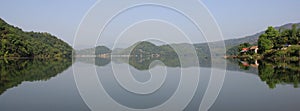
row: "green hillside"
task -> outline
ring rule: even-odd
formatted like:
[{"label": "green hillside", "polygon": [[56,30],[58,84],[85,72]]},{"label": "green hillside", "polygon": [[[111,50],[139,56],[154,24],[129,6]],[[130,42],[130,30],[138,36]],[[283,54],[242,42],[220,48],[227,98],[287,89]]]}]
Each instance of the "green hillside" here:
[{"label": "green hillside", "polygon": [[94,48],[91,48],[79,50],[76,51],[76,55],[94,55],[105,54],[113,52],[107,47],[105,46],[98,46]]},{"label": "green hillside", "polygon": [[10,25],[0,18],[0,40],[1,38],[0,47],[0,58],[17,58],[21,57],[32,58],[52,58],[67,57],[71,57],[72,53],[72,47],[63,41],[52,35],[48,33],[34,32],[25,32],[21,29],[17,27]]},{"label": "green hillside", "polygon": [[[239,48],[240,44],[247,43],[249,43],[251,45],[257,45],[257,43],[259,39],[260,36],[265,33],[265,31],[261,31],[263,32],[260,32],[256,34],[250,36],[244,37],[243,38],[233,39],[225,40],[226,47],[228,48],[227,53],[227,55],[238,55],[239,53]],[[293,28],[293,25],[297,26],[298,29],[300,25],[300,23],[294,23],[296,24],[290,23],[289,24],[281,25],[283,26],[274,27],[274,29],[282,33],[283,34],[287,35],[291,33],[291,32],[288,30]],[[285,41],[286,43],[283,44],[289,43],[288,42],[287,43],[288,39],[289,38],[285,38],[288,36],[280,38],[283,39],[278,41],[283,42]]]}]

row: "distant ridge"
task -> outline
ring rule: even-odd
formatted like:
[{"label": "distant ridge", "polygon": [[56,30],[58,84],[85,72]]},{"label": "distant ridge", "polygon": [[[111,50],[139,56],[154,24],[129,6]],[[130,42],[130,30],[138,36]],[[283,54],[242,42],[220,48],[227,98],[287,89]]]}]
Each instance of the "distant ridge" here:
[{"label": "distant ridge", "polygon": [[[260,35],[264,33],[264,31],[260,32],[259,32],[253,35],[248,36],[240,38],[232,39],[225,40],[225,44],[227,48],[229,48],[243,43],[247,43],[246,42],[251,44],[255,44],[257,41]],[[280,29],[291,29],[293,24],[295,24],[299,27],[300,27],[300,23],[290,23],[280,26],[275,27],[275,29],[279,30]]]},{"label": "distant ridge", "polygon": [[[209,48],[209,44],[207,43],[196,43],[192,44],[186,43],[170,44],[158,46],[150,42],[142,41],[141,41],[134,44],[127,48],[111,50],[104,46],[99,46],[95,49],[97,50],[91,50],[95,48],[93,48],[76,51],[79,52],[76,54],[90,54],[95,53],[90,51],[96,51],[96,55],[99,54],[106,52],[106,53],[110,53],[118,55],[129,55],[131,51],[135,52],[136,54],[137,50],[131,50],[135,48],[138,49],[142,49],[147,52],[154,53],[161,52],[159,53],[166,52],[173,52],[170,47],[169,45],[171,45],[179,49],[185,49],[185,47],[193,46],[201,59],[202,60],[208,59],[211,55],[210,54],[211,52]],[[224,41],[227,50],[240,44],[245,43],[256,44],[259,37],[264,31],[260,32],[259,32],[253,35],[247,36],[242,38],[230,39]],[[294,23],[289,23],[284,25],[276,27],[274,28],[276,29],[290,29]],[[215,49],[217,52],[218,48],[224,48],[223,46],[221,47],[219,43],[221,41],[216,41],[218,42],[212,42],[211,46],[212,45],[215,45],[219,47]],[[184,50],[187,55],[190,54],[191,50]],[[299,28],[300,24],[300,23],[296,23],[298,26]],[[171,53],[169,54],[173,55],[175,54]],[[105,52],[103,52],[99,51],[101,50]],[[222,52],[219,54],[223,54]],[[224,56],[226,55],[222,55],[220,56]],[[157,51],[160,50],[162,51]]]}]

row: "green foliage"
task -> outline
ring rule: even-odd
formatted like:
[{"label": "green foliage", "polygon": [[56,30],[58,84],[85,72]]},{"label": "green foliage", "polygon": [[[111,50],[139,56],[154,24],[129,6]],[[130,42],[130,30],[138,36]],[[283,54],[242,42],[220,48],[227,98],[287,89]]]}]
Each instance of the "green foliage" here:
[{"label": "green foliage", "polygon": [[[271,50],[280,51],[280,50],[288,45],[298,45],[300,41],[300,28],[296,28],[299,27],[295,24],[293,24],[291,29],[287,29],[279,28],[279,30],[278,30],[273,27],[268,27],[268,28],[265,32],[260,35],[257,41],[258,48],[259,48],[258,52],[259,54],[268,55],[272,55],[268,53],[271,52],[273,53],[275,51],[269,51]],[[236,55],[237,54],[232,51],[240,51],[241,49],[242,48],[248,46],[249,44],[244,43],[237,46],[233,47],[226,52],[232,54]],[[276,55],[281,55],[284,53],[282,52],[281,52]]]},{"label": "green foliage", "polygon": [[94,55],[107,54],[112,52],[113,51],[108,48],[109,47],[103,46],[97,46],[96,48],[92,48],[79,50],[76,51],[76,55]]},{"label": "green foliage", "polygon": [[268,35],[266,34],[262,34],[259,38],[258,43],[259,51],[257,51],[261,54],[265,52],[266,50],[270,50],[273,46],[273,42],[269,39],[268,40]]},{"label": "green foliage", "polygon": [[108,48],[104,46],[97,46],[95,52],[96,55],[103,54],[111,53],[111,50]]},{"label": "green foliage", "polygon": [[7,57],[20,57],[41,58],[50,58],[67,57],[71,57],[72,53],[72,47],[68,45],[68,44],[54,36],[48,33],[47,33],[25,32],[18,28],[10,25],[5,22],[4,20],[0,19],[0,40],[1,38],[0,47],[0,58]]},{"label": "green foliage", "polygon": [[238,48],[238,51],[241,51],[243,47],[244,48],[247,48],[251,46],[251,44],[247,43],[242,43],[244,44],[240,44]]},{"label": "green foliage", "polygon": [[297,32],[298,34],[297,30],[297,26],[295,23],[292,27],[291,32],[291,42],[292,40],[291,44],[297,44],[299,40],[300,37],[298,36],[297,38]]},{"label": "green foliage", "polygon": [[[287,46],[288,45],[297,45],[300,41],[299,42],[300,34],[300,28],[297,29],[297,25],[295,24],[293,24],[291,29],[282,29],[282,27],[279,31],[272,27],[269,27],[265,32],[265,33],[260,36],[258,40],[259,52],[261,54],[266,54],[266,51],[271,49],[278,50],[278,51],[283,48]],[[282,52],[281,52],[277,55],[282,55]]]},{"label": "green foliage", "polygon": [[272,40],[276,40],[276,39],[279,35],[279,31],[277,30],[273,27],[267,27],[269,28],[265,31],[266,37],[266,38]]},{"label": "green foliage", "polygon": [[227,55],[239,55],[240,50],[239,49],[239,45],[235,46],[234,46],[227,49],[226,54]]},{"label": "green foliage", "polygon": [[131,49],[130,55],[134,55],[145,56],[151,56],[151,54],[156,54],[160,52],[161,51],[162,51],[159,47],[154,44],[151,43],[146,41],[142,41],[142,42],[137,43],[131,47],[129,47],[134,49]]}]

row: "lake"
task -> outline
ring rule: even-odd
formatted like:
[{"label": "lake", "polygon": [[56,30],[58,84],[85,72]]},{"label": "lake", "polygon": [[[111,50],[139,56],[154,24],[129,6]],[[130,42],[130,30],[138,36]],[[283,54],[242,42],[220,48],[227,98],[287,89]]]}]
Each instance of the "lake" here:
[{"label": "lake", "polygon": [[[214,104],[210,107],[210,111],[253,111],[280,110],[298,111],[300,108],[300,90],[298,86],[300,72],[298,63],[287,63],[273,64],[265,62],[227,61],[227,68],[223,69],[211,67],[206,64],[200,64],[200,68],[192,65],[180,66],[175,62],[165,63],[160,61],[144,60],[129,60],[129,64],[121,60],[114,60],[95,58],[90,59],[78,59],[73,64],[71,60],[1,60],[0,63],[1,76],[0,81],[0,110],[3,111],[54,111],[87,111],[91,108],[98,108],[98,110],[117,110],[146,109],[155,110],[155,108],[168,110],[173,109],[191,111],[199,110],[200,105],[209,84],[212,70],[226,71],[223,86]],[[95,88],[88,83],[94,80],[99,80],[100,88]],[[88,94],[93,94],[98,95],[94,99]],[[97,72],[97,78],[89,72]],[[82,73],[73,74],[78,69]],[[94,90],[83,89],[90,86]],[[182,83],[189,86],[179,87]],[[194,84],[193,80],[198,80],[198,84]],[[97,92],[103,90],[105,92]]]}]

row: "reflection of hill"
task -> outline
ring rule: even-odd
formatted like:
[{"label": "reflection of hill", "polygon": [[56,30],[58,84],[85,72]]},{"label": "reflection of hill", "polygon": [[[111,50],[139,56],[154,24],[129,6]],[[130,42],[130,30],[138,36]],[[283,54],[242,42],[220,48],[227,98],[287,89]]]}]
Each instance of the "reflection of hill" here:
[{"label": "reflection of hill", "polygon": [[[253,61],[243,61],[235,59],[234,59],[227,61],[227,65],[226,70],[244,72],[257,75],[261,78],[261,80],[266,82],[266,84],[268,84],[270,88],[275,88],[277,84],[293,84],[295,88],[299,86],[298,85],[300,81],[300,67],[298,62],[298,64],[294,63],[269,63],[266,61],[261,61],[258,63],[260,64],[255,66],[255,62]],[[185,62],[182,65],[178,58],[179,57],[161,57],[157,58],[145,57],[130,57],[129,59],[126,57],[116,57],[112,58],[112,61],[116,63],[127,63],[135,68],[139,70],[148,70],[149,68],[155,67],[155,65],[162,65],[160,64],[155,64],[151,67],[150,66],[151,63],[157,60],[161,61],[162,62],[168,67],[198,67],[197,65],[197,61],[194,60],[187,56],[181,59]],[[99,59],[94,59],[97,66],[102,66],[107,65],[110,61],[110,59],[103,59],[97,58]],[[200,62],[200,67],[211,67],[211,62],[202,62],[201,64]],[[88,63],[93,63],[91,62],[85,62]]]},{"label": "reflection of hill", "polygon": [[270,88],[275,88],[277,84],[293,84],[295,88],[297,88],[300,81],[300,68],[299,64],[287,63],[273,63],[261,62],[261,64],[259,67],[259,76],[261,79],[261,80],[266,82],[266,84],[268,84]]},{"label": "reflection of hill", "polygon": [[53,77],[67,69],[67,68],[71,66],[72,62],[71,60],[62,59],[60,60],[45,60],[41,61],[37,60],[10,60],[8,61],[0,60],[0,72],[1,70],[0,79],[0,95],[8,89],[19,85],[20,84],[25,81],[44,81],[48,80],[52,77]]},{"label": "reflection of hill", "polygon": [[89,64],[94,64],[98,66],[104,66],[110,63],[111,62],[110,58],[106,58],[94,57],[79,57],[75,59],[77,60],[75,61]]},{"label": "reflection of hill", "polygon": [[[276,62],[262,61],[258,61],[258,63],[255,63],[255,61],[247,60],[249,61],[242,61],[235,59],[233,60],[231,60],[231,62],[239,65],[240,70],[244,70],[245,72],[249,72],[254,74],[258,74],[258,75],[262,81],[266,82],[266,83],[271,89],[276,88],[276,85],[279,84],[293,84],[295,88],[297,88],[300,81],[300,67],[298,62]],[[255,64],[260,64],[256,66],[252,66]]]},{"label": "reflection of hill", "polygon": [[[112,61],[115,63],[119,64],[126,63],[130,65],[139,70],[147,70],[152,67],[149,67],[150,64],[155,61],[158,60],[162,62],[168,67],[180,67],[184,68],[193,67],[198,67],[198,62],[200,67],[212,67],[211,65],[211,61],[203,60],[194,60],[193,57],[185,56],[184,56],[181,58],[183,62],[180,62],[179,58],[177,57],[162,56],[158,58],[144,57],[129,57],[131,58],[125,57],[113,57],[112,59],[100,58],[76,58],[76,61],[90,64],[94,64],[98,66],[104,66],[108,64]],[[227,65],[226,70],[237,71],[245,72],[250,73],[257,75],[259,73],[258,72],[257,68],[251,68],[251,67],[247,70],[241,69],[240,65],[239,67],[239,62],[241,61],[234,60],[230,60],[232,61],[227,61]],[[157,65],[161,65],[159,64],[154,64],[153,67],[154,67]]]}]

